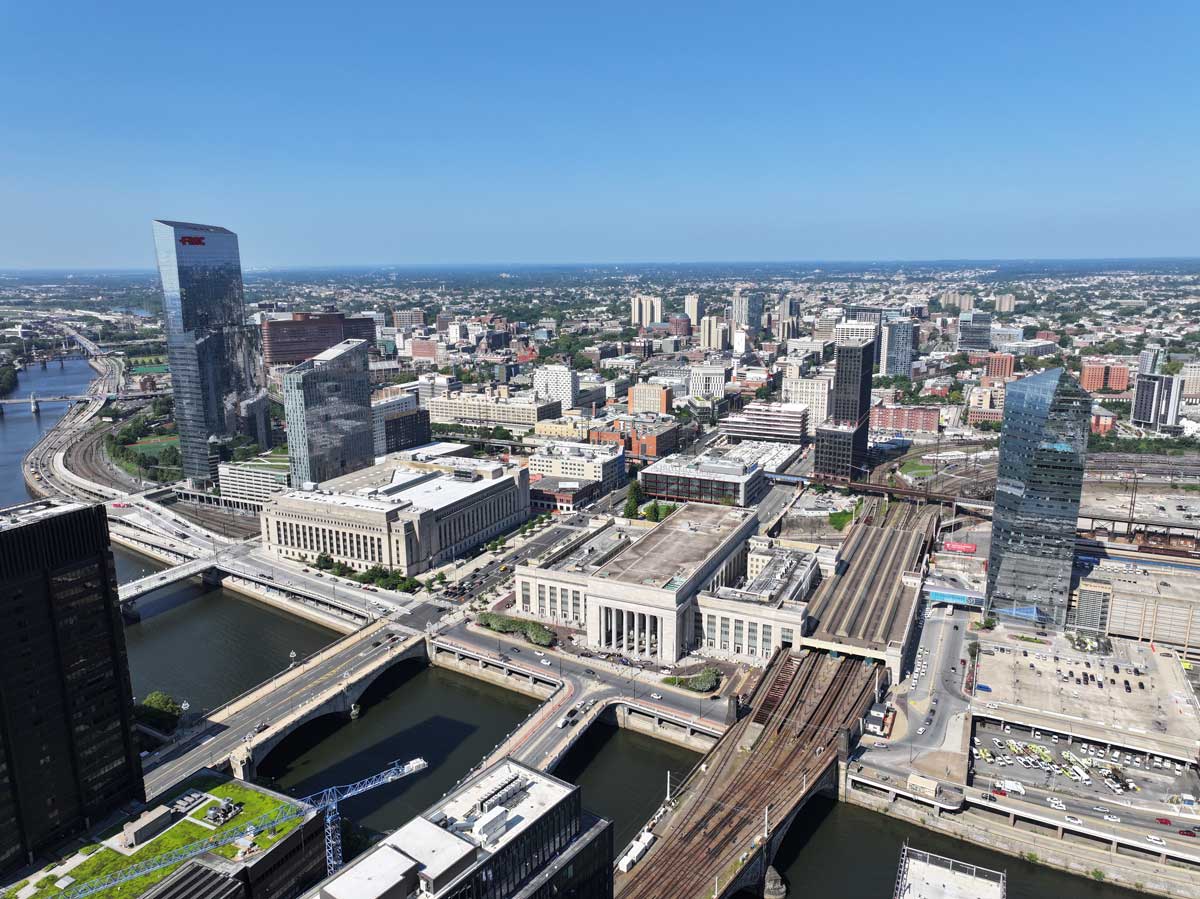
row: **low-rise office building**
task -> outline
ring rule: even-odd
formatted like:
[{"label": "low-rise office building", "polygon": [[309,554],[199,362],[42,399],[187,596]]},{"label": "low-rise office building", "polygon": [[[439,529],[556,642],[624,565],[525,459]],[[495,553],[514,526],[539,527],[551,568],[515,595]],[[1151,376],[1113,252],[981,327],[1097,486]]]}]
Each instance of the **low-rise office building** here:
[{"label": "low-rise office building", "polygon": [[480,899],[548,899],[567,895],[576,899],[609,899],[612,895],[614,846],[611,822],[587,813],[583,808],[580,788],[507,758],[474,774],[428,809],[363,853],[312,891],[303,899]]},{"label": "low-rise office building", "polygon": [[423,445],[431,441],[431,424],[428,410],[421,408],[416,393],[397,387],[392,387],[372,394],[371,403],[374,453],[377,457]]},{"label": "low-rise office building", "polygon": [[622,485],[626,479],[626,465],[624,447],[611,444],[582,444],[566,442],[542,444],[530,456],[528,462],[530,473],[598,482],[600,493],[606,493]]},{"label": "low-rise office building", "polygon": [[315,490],[296,490],[271,497],[260,516],[264,548],[280,557],[310,562],[322,553],[359,571],[380,565],[413,576],[446,563],[527,521],[530,507],[528,470],[515,464],[455,457],[407,458],[401,452],[369,468],[326,482]]},{"label": "low-rise office building", "polygon": [[491,393],[469,394],[461,393],[430,397],[427,403],[432,423],[458,425],[465,427],[502,427],[514,433],[525,433],[533,429],[538,422],[559,417],[562,411],[560,401],[522,398],[502,397]]},{"label": "low-rise office building", "polygon": [[756,504],[769,489],[762,466],[757,462],[731,458],[714,448],[694,457],[673,456],[657,461],[638,472],[638,479],[644,494],[648,497],[684,502],[723,503],[744,507]]},{"label": "low-rise office building", "polygon": [[595,444],[616,444],[624,447],[626,454],[634,457],[656,459],[676,452],[680,444],[680,429],[678,421],[674,417],[649,414],[618,415],[593,422],[588,434],[588,442]]},{"label": "low-rise office building", "polygon": [[771,441],[800,444],[808,438],[808,406],[798,403],[756,401],[750,403],[738,414],[731,415],[718,422],[719,434],[734,442],[742,440]]},{"label": "low-rise office building", "polygon": [[530,501],[532,513],[536,515],[544,513],[559,514],[568,514],[579,511],[600,497],[602,492],[598,481],[548,475],[530,474]]},{"label": "low-rise office building", "polygon": [[287,490],[290,484],[288,456],[266,453],[252,459],[238,462],[221,462],[218,467],[218,482],[221,493],[222,504],[257,512],[271,496]]}]

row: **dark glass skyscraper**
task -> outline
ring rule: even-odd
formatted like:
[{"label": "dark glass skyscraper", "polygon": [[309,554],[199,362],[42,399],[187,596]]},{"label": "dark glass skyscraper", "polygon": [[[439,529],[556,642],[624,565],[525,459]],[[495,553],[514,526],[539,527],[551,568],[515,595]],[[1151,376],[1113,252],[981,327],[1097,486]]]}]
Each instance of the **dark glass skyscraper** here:
[{"label": "dark glass skyscraper", "polygon": [[871,386],[875,356],[875,340],[863,338],[849,341],[837,347],[835,373],[829,398],[828,421],[817,427],[813,470],[819,476],[846,482],[863,478],[867,465],[868,437]]},{"label": "dark glass skyscraper", "polygon": [[374,460],[374,431],[368,363],[368,346],[365,340],[345,340],[285,372],[283,378],[284,397],[292,484],[298,487],[307,482],[321,482],[371,465]]},{"label": "dark glass skyscraper", "polygon": [[246,327],[242,276],[237,235],[222,227],[171,221],[154,221],[153,227],[158,267],[163,288],[167,345],[184,477],[202,481],[211,479],[208,441],[210,436],[224,437],[237,432],[240,422],[260,444],[269,442],[267,406],[258,383],[258,330]]},{"label": "dark glass skyscraper", "polygon": [[51,846],[106,816],[129,800],[144,798],[140,761],[132,733],[132,700],[124,637],[104,507],[39,501],[0,510],[0,708],[0,870],[29,862],[31,855]]},{"label": "dark glass skyscraper", "polygon": [[1062,627],[1066,620],[1092,399],[1076,380],[1059,367],[1011,383],[1006,392],[987,579],[989,609],[996,613]]}]

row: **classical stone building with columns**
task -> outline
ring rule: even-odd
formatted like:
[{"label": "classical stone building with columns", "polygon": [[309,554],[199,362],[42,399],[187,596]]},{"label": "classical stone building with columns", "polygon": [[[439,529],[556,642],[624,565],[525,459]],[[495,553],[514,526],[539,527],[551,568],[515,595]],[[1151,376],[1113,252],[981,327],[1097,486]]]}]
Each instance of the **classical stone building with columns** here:
[{"label": "classical stone building with columns", "polygon": [[699,643],[696,598],[700,593],[739,583],[746,574],[748,541],[758,527],[755,511],[690,502],[677,509],[666,521],[650,526],[607,519],[572,540],[516,568],[517,610],[523,616],[585,630],[589,648],[673,665]]}]

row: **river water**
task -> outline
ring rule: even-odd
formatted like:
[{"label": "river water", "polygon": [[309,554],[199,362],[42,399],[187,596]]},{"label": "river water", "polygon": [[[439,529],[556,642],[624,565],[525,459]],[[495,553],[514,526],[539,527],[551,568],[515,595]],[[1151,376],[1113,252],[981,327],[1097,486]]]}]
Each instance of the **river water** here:
[{"label": "river water", "polygon": [[[43,434],[52,428],[70,407],[67,403],[53,402],[42,405],[38,415],[33,415],[28,404],[4,405],[0,423],[0,507],[27,501],[30,497],[24,482],[21,465],[24,455],[36,444]],[[18,374],[18,387],[7,399],[28,398],[31,393],[41,396],[84,394],[95,374],[87,362],[80,359],[48,363],[46,370],[37,365],[26,369]]]},{"label": "river water", "polygon": [[[416,664],[399,666],[366,691],[359,720],[321,719],[296,732],[263,761],[259,773],[287,792],[303,795],[329,785],[352,782],[375,773],[394,760],[423,756],[431,765],[424,773],[353,799],[342,808],[347,817],[377,830],[394,829],[444,794],[537,705],[532,699],[457,674]],[[125,628],[134,693],[138,696],[159,688],[188,701],[196,713],[217,706],[285,668],[293,650],[300,659],[337,638],[331,631],[225,591],[190,582],[171,588],[169,608]],[[953,840],[859,808],[815,799],[792,828],[775,862],[794,896],[890,897],[903,843],[1008,872],[1010,898],[1029,899],[1067,896],[1085,899],[1126,899],[1137,894],[1057,872]],[[635,733],[598,725],[565,757],[556,774],[581,785],[585,807],[614,820],[617,851],[628,842],[665,796],[668,770],[677,781],[697,762],[698,755]],[[0,421],[0,502],[11,504],[28,499],[19,471],[23,455],[65,411],[64,404],[47,405],[37,418],[24,406],[7,407]],[[83,393],[93,373],[84,361],[23,372],[17,396]],[[126,582],[163,567],[118,547],[113,549],[119,581]]]}]

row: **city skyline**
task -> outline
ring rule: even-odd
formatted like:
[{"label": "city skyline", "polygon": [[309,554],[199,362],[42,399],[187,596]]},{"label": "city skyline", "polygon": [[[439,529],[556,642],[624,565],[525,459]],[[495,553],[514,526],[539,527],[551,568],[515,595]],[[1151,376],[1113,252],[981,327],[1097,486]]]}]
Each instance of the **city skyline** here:
[{"label": "city skyline", "polygon": [[[250,266],[675,259],[812,259],[1170,257],[1194,252],[1200,186],[1192,175],[1198,124],[1187,115],[1190,47],[1200,12],[1181,3],[1132,15],[1115,4],[1094,4],[1085,15],[1036,7],[902,11],[879,3],[852,17],[833,10],[707,10],[667,6],[627,13],[476,7],[451,16],[435,9],[341,17],[317,15],[301,6],[251,11],[233,28],[182,7],[96,19],[65,7],[8,9],[4,34],[54,37],[0,42],[8,131],[0,156],[0,195],[9,214],[0,219],[0,267],[144,266],[149,247],[139,222],[163,216],[228,222],[256,249]],[[61,240],[63,219],[87,239]],[[78,85],[96,77],[104,89],[80,91]],[[192,74],[174,75],[182,53]]]}]

